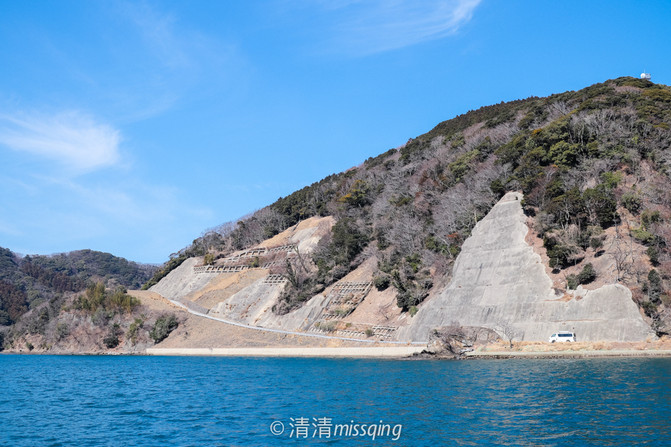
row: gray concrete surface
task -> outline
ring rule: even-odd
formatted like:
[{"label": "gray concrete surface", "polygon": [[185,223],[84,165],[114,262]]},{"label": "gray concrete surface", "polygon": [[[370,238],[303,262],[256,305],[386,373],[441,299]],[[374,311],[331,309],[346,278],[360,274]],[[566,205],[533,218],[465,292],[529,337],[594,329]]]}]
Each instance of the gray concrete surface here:
[{"label": "gray concrete surface", "polygon": [[640,341],[655,337],[654,333],[643,319],[627,288],[620,285],[607,285],[593,291],[587,291],[581,299],[562,300],[553,292],[551,280],[546,273],[541,259],[526,242],[527,227],[521,205],[522,193],[511,192],[505,195],[476,226],[464,244],[454,266],[452,280],[446,288],[428,299],[421,305],[418,313],[410,321],[410,325],[400,330],[398,340],[417,341],[428,341],[430,330],[456,322],[464,326],[480,326],[494,329],[505,337],[505,333],[514,334],[514,340],[546,341],[552,333],[562,330],[574,331],[579,341]]},{"label": "gray concrete surface", "polygon": [[152,286],[149,290],[155,292],[168,299],[179,301],[192,292],[202,289],[211,281],[218,276],[206,273],[195,273],[194,268],[199,262],[203,262],[201,258],[188,258],[179,266],[159,281],[156,285]]}]

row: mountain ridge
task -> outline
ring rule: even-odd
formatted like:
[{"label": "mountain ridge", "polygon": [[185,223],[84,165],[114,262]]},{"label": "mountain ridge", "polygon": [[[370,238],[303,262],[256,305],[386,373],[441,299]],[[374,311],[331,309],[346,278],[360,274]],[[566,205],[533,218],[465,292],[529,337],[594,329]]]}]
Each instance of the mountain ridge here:
[{"label": "mountain ridge", "polygon": [[[639,306],[653,319],[661,335],[669,325],[665,282],[670,278],[663,222],[669,215],[668,203],[660,203],[659,186],[667,182],[671,90],[647,80],[623,77],[579,90],[482,107],[439,124],[432,130],[340,174],[334,174],[277,201],[220,234],[211,233],[201,240],[204,250],[216,256],[254,244],[309,215],[333,215],[342,228],[333,228],[338,241],[325,241],[313,258],[318,273],[303,283],[302,289],[285,295],[288,310],[353,269],[374,252],[379,256],[379,284],[392,284],[397,291],[397,305],[408,312],[428,296],[435,280],[449,276],[450,266],[471,230],[506,190],[522,190],[525,194],[524,206],[553,271],[571,272],[560,287],[574,289],[584,268],[583,282],[594,281],[592,263],[581,263],[586,258],[596,263],[605,241],[612,245],[621,240],[610,236],[613,227],[619,235],[621,224],[626,224],[630,248],[629,259],[620,252],[616,282],[633,275],[637,279],[628,283]],[[645,272],[633,270],[639,258],[652,269]],[[397,253],[385,252],[391,244]],[[578,265],[582,270],[572,273]]]},{"label": "mountain ridge", "polygon": [[[227,275],[252,284],[267,277],[281,278],[273,287],[272,299],[259,308],[265,322],[280,325],[289,320],[297,331],[352,332],[361,337],[397,337],[401,326],[411,324],[416,313],[436,300],[452,279],[454,263],[473,230],[507,191],[520,191],[529,233],[526,240],[544,262],[554,293],[575,301],[583,298],[575,293],[615,282],[626,287],[645,320],[659,337],[669,333],[671,317],[667,283],[671,280],[671,231],[666,223],[671,217],[671,198],[668,174],[671,163],[671,88],[626,76],[590,86],[585,89],[486,106],[438,124],[432,130],[344,172],[327,177],[282,198],[242,220],[214,228],[180,251],[144,286],[153,290],[190,258],[181,275]],[[225,316],[228,306],[251,306],[258,294],[203,280],[211,288],[210,295],[193,295],[194,304]],[[298,248],[304,240],[293,231],[311,219],[331,219],[311,245]],[[325,318],[308,322],[306,315],[321,312]],[[245,279],[245,272],[262,269],[266,273]],[[348,299],[334,295],[334,291],[353,290]],[[352,283],[371,284],[360,294]],[[284,245],[267,242],[282,236]]]}]

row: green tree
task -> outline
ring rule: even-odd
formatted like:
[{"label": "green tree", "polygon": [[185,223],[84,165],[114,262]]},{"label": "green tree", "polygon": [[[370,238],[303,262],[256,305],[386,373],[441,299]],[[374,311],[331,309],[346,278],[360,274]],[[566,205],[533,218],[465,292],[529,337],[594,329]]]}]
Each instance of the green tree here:
[{"label": "green tree", "polygon": [[565,141],[559,141],[551,146],[549,151],[548,156],[552,163],[560,167],[567,167],[574,166],[577,162],[579,154],[579,145],[575,144],[570,144]]},{"label": "green tree", "polygon": [[596,252],[598,252],[603,246],[603,239],[600,237],[591,237],[590,240],[590,247]]},{"label": "green tree", "polygon": [[99,314],[105,310],[111,317],[116,311],[130,313],[135,308],[140,305],[140,301],[136,298],[128,294],[125,288],[120,285],[112,294],[107,290],[102,282],[100,282],[89,286],[84,294],[79,296],[75,304],[75,308],[94,314]]},{"label": "green tree", "polygon": [[659,265],[659,261],[660,251],[658,247],[654,246],[649,246],[646,251],[646,253],[649,257],[650,260],[652,264],[656,266]]},{"label": "green tree", "polygon": [[139,330],[143,327],[144,321],[142,318],[135,318],[135,320],[131,324],[127,333],[128,338],[134,346],[136,344],[138,335],[139,334]]},{"label": "green tree", "polygon": [[336,264],[346,265],[350,262],[361,252],[368,242],[368,238],[364,233],[360,232],[352,219],[346,218],[340,220],[333,226],[332,235],[331,250],[335,257]]},{"label": "green tree", "polygon": [[57,324],[56,331],[56,336],[58,340],[61,340],[69,335],[70,331],[68,325],[62,322]]},{"label": "green tree", "polygon": [[597,274],[591,263],[587,263],[582,270],[578,275],[577,279],[580,284],[586,284],[590,283],[596,279]]},{"label": "green tree", "polygon": [[373,280],[374,286],[375,284],[376,289],[380,291],[385,290],[390,286],[391,281],[388,275],[384,274],[380,274],[382,275],[375,276]]},{"label": "green tree", "polygon": [[338,201],[346,204],[351,207],[361,208],[370,203],[370,196],[369,198],[370,189],[366,181],[358,179],[353,184],[348,193],[338,199]]},{"label": "green tree", "polygon": [[642,202],[640,197],[634,193],[629,192],[623,195],[621,200],[624,207],[630,212],[635,215],[638,214],[641,208]]},{"label": "green tree", "polygon": [[204,255],[204,261],[203,261],[205,265],[213,265],[215,260],[215,257],[213,253],[209,252]]},{"label": "green tree", "polygon": [[650,301],[657,304],[660,300],[660,296],[664,292],[662,279],[658,272],[654,269],[651,269],[648,275],[648,296]]},{"label": "green tree", "polygon": [[173,330],[177,328],[179,324],[175,315],[173,313],[168,315],[162,315],[158,317],[155,323],[150,332],[150,336],[154,341],[156,343],[163,341]]},{"label": "green tree", "polygon": [[549,258],[549,265],[553,268],[564,268],[570,265],[570,260],[575,251],[575,249],[566,245],[553,235],[547,234],[544,237],[544,245],[547,251],[547,254]]},{"label": "green tree", "polygon": [[109,329],[108,334],[104,337],[103,342],[108,349],[112,349],[117,347],[120,342],[119,338],[123,333],[118,323],[114,323]]},{"label": "green tree", "polygon": [[583,194],[583,201],[585,209],[587,213],[587,217],[592,225],[599,225],[604,228],[611,227],[618,219],[617,210],[617,203],[613,194],[612,190],[599,184],[596,188],[587,188]]},{"label": "green tree", "polygon": [[480,150],[475,149],[464,154],[459,157],[453,162],[448,165],[448,167],[454,176],[455,182],[459,182],[463,179],[464,175],[470,171],[472,166],[473,166],[480,156]]}]

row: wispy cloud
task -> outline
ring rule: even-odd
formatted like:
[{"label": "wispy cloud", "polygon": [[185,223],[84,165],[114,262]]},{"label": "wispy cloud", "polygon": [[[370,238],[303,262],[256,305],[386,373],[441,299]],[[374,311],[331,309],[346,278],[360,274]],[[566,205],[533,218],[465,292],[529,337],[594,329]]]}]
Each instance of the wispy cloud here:
[{"label": "wispy cloud", "polygon": [[144,2],[119,4],[126,16],[132,21],[151,55],[159,60],[166,67],[170,69],[183,69],[191,67],[194,63],[190,54],[189,48],[192,42],[199,40],[198,36],[195,32],[178,31],[176,17],[166,12],[157,10]]},{"label": "wispy cloud", "polygon": [[471,19],[474,11],[481,0],[435,0],[431,1],[401,0],[335,0],[333,1],[319,1],[321,7],[329,13],[335,15],[335,27],[333,34],[333,43],[339,49],[354,55],[367,55],[402,48],[445,37],[455,33],[460,27]]},{"label": "wispy cloud", "polygon": [[75,173],[82,173],[117,164],[120,160],[119,146],[121,139],[120,131],[107,124],[98,122],[88,115],[79,112],[71,111],[50,115],[32,113],[0,114],[0,145],[16,151],[29,153],[58,163],[63,167]]},{"label": "wispy cloud", "polygon": [[[211,226],[214,213],[209,207],[197,205],[176,186],[151,184],[129,172],[101,172],[93,176],[66,178],[61,176],[29,175],[27,179],[32,186],[31,190],[21,187],[22,181],[12,181],[11,177],[5,176],[0,177],[1,183],[13,185],[0,195],[0,244],[25,253],[40,253],[45,254],[87,248],[106,251],[138,261],[147,262],[163,262],[171,252],[187,244],[204,228]],[[2,220],[9,216],[11,220]]]},{"label": "wispy cloud", "polygon": [[[158,3],[152,0],[102,2],[73,12],[73,29],[66,32],[55,26],[41,26],[32,40],[15,38],[16,53],[36,54],[40,64],[27,63],[14,69],[26,82],[16,82],[15,91],[6,92],[7,86],[0,86],[0,216],[0,239],[9,247],[46,253],[83,247],[102,248],[118,253],[124,250],[135,259],[161,261],[173,250],[193,240],[193,235],[212,223],[213,211],[196,195],[188,194],[189,172],[182,178],[161,179],[161,160],[151,159],[151,150],[182,151],[181,143],[167,140],[162,132],[152,136],[162,126],[174,126],[176,116],[200,101],[216,103],[225,114],[228,96],[236,95],[247,81],[251,63],[235,42],[201,27],[186,5]],[[32,86],[46,72],[54,74],[43,84]]]},{"label": "wispy cloud", "polygon": [[[228,80],[242,69],[243,64],[242,57],[235,46],[212,35],[203,32],[181,17],[178,13],[172,12],[167,8],[160,8],[152,2],[140,1],[136,2],[116,2],[109,9],[125,24],[132,47],[120,58],[121,63],[129,68],[118,74],[123,82],[113,82],[111,99],[121,106],[123,122],[135,122],[159,115],[181,106],[183,102],[205,91],[212,91],[223,87],[228,88]],[[114,50],[109,50],[113,54],[119,54]]]}]

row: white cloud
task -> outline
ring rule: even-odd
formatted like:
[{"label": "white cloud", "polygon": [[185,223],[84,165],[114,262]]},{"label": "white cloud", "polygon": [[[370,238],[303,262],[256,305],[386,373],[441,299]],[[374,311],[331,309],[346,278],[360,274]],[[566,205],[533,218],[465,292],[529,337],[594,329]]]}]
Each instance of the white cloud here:
[{"label": "white cloud", "polygon": [[382,52],[410,46],[423,42],[442,38],[455,33],[465,23],[469,21],[481,0],[441,0],[427,1],[405,0],[377,0],[373,1],[355,0],[342,0],[334,2],[322,2],[322,7],[337,16],[334,43],[340,49],[355,55],[364,55]]},{"label": "white cloud", "polygon": [[16,151],[25,152],[58,162],[61,166],[77,173],[87,172],[116,164],[120,161],[119,145],[121,140],[120,132],[110,125],[97,122],[89,116],[78,112],[66,112],[52,115],[32,114],[0,114],[0,144]]}]

